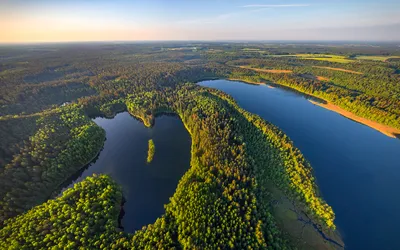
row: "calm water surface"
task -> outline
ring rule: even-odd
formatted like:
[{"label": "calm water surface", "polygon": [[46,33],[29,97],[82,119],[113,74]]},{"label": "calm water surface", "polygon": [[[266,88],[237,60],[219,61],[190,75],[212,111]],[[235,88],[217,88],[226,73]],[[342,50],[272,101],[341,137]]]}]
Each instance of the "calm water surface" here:
[{"label": "calm water surface", "polygon": [[272,89],[264,85],[251,85],[243,83],[223,80],[203,81],[200,85],[219,89],[233,96],[240,106],[249,111],[257,114],[281,128],[293,141],[309,161],[314,169],[319,187],[324,198],[333,208],[336,214],[335,222],[343,237],[347,249],[375,249],[379,250],[392,249],[400,249],[400,201],[400,140],[391,138],[371,128],[348,119],[336,113],[312,104],[305,97],[293,92],[277,88]]},{"label": "calm water surface", "polygon": [[[123,188],[123,192],[126,202],[124,206],[125,214],[121,223],[126,232],[133,232],[143,226],[154,222],[164,211],[163,205],[169,202],[169,198],[173,195],[180,179],[190,166],[190,158],[191,138],[180,119],[173,116],[162,116],[157,118],[153,128],[147,128],[141,123],[126,112],[116,115],[113,119],[97,118],[93,120],[106,131],[106,140],[103,149],[98,158],[76,177],[68,187],[94,173],[107,173]],[[149,138],[153,140],[156,148],[154,158],[150,164],[146,163]]]}]

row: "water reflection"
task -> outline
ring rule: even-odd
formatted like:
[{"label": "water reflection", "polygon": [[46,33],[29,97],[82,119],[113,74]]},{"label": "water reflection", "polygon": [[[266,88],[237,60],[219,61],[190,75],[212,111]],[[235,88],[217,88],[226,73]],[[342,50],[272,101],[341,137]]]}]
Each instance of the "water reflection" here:
[{"label": "water reflection", "polygon": [[312,165],[319,187],[324,198],[333,208],[336,214],[335,222],[343,237],[347,249],[400,249],[400,244],[397,238],[398,230],[400,223],[400,196],[396,193],[400,188],[400,165],[398,156],[400,152],[400,140],[391,138],[371,128],[348,119],[338,114],[310,103],[305,96],[294,92],[279,88],[269,88],[265,85],[252,85],[224,80],[202,81],[200,85],[219,89],[234,97],[240,106],[249,111],[257,114],[281,128],[290,137]]},{"label": "water reflection", "polygon": [[[93,119],[97,124],[105,129],[107,138],[102,150],[96,159],[78,173],[65,184],[69,187],[94,173],[103,173],[111,175],[114,180],[122,186],[126,202],[124,206],[125,215],[122,220],[122,225],[127,232],[133,232],[143,226],[154,222],[158,217],[164,213],[164,204],[168,203],[169,199],[173,194],[180,179],[190,166],[190,155],[191,141],[190,136],[179,118],[175,116],[163,116],[156,118],[156,125],[152,128],[147,128],[139,121],[125,112],[117,115],[112,119],[100,118]],[[150,164],[146,162],[149,139],[153,139],[156,148],[154,158]]]}]

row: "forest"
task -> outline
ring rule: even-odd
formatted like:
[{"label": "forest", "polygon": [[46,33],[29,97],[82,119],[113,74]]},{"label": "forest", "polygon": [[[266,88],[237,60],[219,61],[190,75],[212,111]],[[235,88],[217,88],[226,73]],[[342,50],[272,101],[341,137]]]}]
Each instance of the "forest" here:
[{"label": "forest", "polygon": [[151,163],[154,157],[155,151],[155,145],[153,140],[151,138],[148,142],[148,150],[147,163]]},{"label": "forest", "polygon": [[[308,236],[314,240],[300,239],[296,232],[282,225],[278,211],[288,208],[273,205],[277,197],[284,197],[292,202],[294,211],[299,215],[304,214],[325,234],[335,239],[334,211],[320,196],[310,164],[282,131],[267,121],[242,109],[231,97],[219,91],[198,86],[195,82],[206,79],[231,78],[254,82],[271,82],[290,87],[332,102],[358,115],[398,128],[400,123],[399,62],[393,58],[383,62],[356,58],[356,54],[365,57],[372,55],[399,55],[397,49],[388,45],[378,51],[373,47],[352,48],[347,46],[281,45],[271,48],[263,44],[236,44],[204,43],[194,44],[85,44],[62,46],[43,44],[40,50],[22,47],[0,47],[0,72],[0,248],[24,249],[55,248],[82,248],[111,249],[198,248],[202,249],[227,248],[272,249],[313,248],[321,243],[332,249],[332,244],[318,235]],[[55,198],[63,182],[96,157],[102,147],[106,134],[90,119],[97,116],[111,117],[125,110],[143,122],[145,126],[152,126],[156,116],[165,113],[173,113],[179,116],[192,137],[191,161],[190,168],[181,179],[175,193],[165,207],[165,213],[154,223],[132,234],[124,233],[117,223],[121,207],[123,191],[110,177],[104,175],[89,177]],[[301,58],[293,55],[306,53],[341,55],[352,62],[346,63]],[[154,142],[149,141],[148,160],[152,160],[155,150]],[[277,73],[258,71],[252,69],[285,70],[291,73]],[[294,224],[303,222],[295,219],[288,222]],[[333,70],[329,68],[340,68],[348,71]]]},{"label": "forest", "polygon": [[[105,234],[112,242],[107,245],[122,244],[128,248],[168,248],[172,247],[185,248],[215,248],[227,246],[234,248],[256,248],[283,249],[292,247],[291,238],[286,239],[274,220],[268,206],[273,197],[267,186],[274,184],[296,203],[298,208],[308,212],[325,231],[334,230],[334,214],[331,208],[318,196],[309,165],[279,129],[257,117],[239,108],[232,99],[220,92],[206,89],[192,84],[183,84],[165,88],[164,91],[154,91],[135,94],[135,98],[131,95],[126,100],[128,110],[132,115],[143,114],[142,119],[152,124],[152,120],[158,113],[165,112],[166,107],[179,115],[192,136],[193,141],[191,167],[181,180],[175,193],[165,208],[167,212],[154,224],[146,227],[132,235],[120,234],[116,237],[117,227]],[[100,247],[101,243],[90,242],[72,235],[59,241],[55,236],[48,246],[69,246]],[[14,218],[20,223],[33,224],[27,213],[22,215],[3,221],[5,228],[15,224]],[[14,236],[19,244],[27,238],[37,238],[42,229],[26,231],[22,236]],[[47,209],[39,206],[28,211],[34,213]],[[89,213],[85,219],[89,220],[97,215]],[[78,184],[74,189],[84,192]],[[62,212],[53,212],[62,218]],[[61,226],[57,231],[67,230]]]}]

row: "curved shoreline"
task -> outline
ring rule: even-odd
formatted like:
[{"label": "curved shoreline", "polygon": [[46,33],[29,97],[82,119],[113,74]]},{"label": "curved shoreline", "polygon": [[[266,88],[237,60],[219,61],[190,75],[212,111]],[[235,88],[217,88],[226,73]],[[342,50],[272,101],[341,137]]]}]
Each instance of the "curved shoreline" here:
[{"label": "curved shoreline", "polygon": [[[278,86],[280,88],[287,88],[296,92],[309,96],[313,98],[322,100],[324,102],[320,102],[308,99],[312,104],[316,105],[329,110],[337,113],[347,118],[367,126],[376,130],[387,136],[392,138],[396,138],[400,139],[400,130],[365,118],[359,116],[336,105],[319,97],[314,96],[300,91],[292,88],[288,86],[281,85],[276,83],[273,83],[274,86]],[[227,78],[227,80],[232,81],[239,81],[251,84],[260,85],[264,85],[269,86],[269,84],[261,82],[254,82],[241,79]]]},{"label": "curved shoreline", "polygon": [[337,113],[347,118],[367,126],[376,130],[384,134],[389,137],[394,138],[399,138],[400,132],[400,130],[368,119],[358,116],[353,113],[342,108],[330,102],[325,103],[327,104],[317,102],[312,100],[308,100],[313,104]]},{"label": "curved shoreline", "polygon": [[71,178],[77,179],[75,177],[76,174],[81,174],[81,171],[83,171],[91,165],[99,156],[104,147],[104,143],[106,140],[106,136],[104,139],[101,147],[93,157],[88,161],[84,164],[76,171],[71,175],[70,175],[61,182],[53,192],[48,199],[52,199],[57,197],[61,195],[66,190],[67,186],[64,184],[70,182]]}]

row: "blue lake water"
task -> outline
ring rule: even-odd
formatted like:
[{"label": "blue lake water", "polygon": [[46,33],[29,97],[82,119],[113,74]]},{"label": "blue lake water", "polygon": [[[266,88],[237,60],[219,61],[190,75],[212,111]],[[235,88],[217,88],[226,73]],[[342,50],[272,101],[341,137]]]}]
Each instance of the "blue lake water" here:
[{"label": "blue lake water", "polygon": [[348,249],[352,250],[357,249],[400,249],[400,240],[397,238],[400,232],[400,197],[398,193],[400,189],[400,140],[389,137],[367,126],[357,123],[338,114],[313,104],[300,94],[280,88],[270,88],[265,85],[252,85],[236,81],[220,80],[199,82],[201,86],[212,87],[223,91],[235,98],[239,105],[249,111],[258,115],[282,129],[294,142],[312,165],[321,192],[325,200],[332,206],[336,216],[335,222]]},{"label": "blue lake water", "polygon": [[[106,131],[106,139],[104,146],[97,159],[66,183],[65,188],[69,187],[94,173],[101,173],[108,174],[122,187],[124,196],[126,200],[124,207],[125,214],[122,220],[122,225],[125,232],[132,232],[152,223],[164,213],[164,204],[168,203],[170,198],[174,193],[180,179],[189,168],[190,162],[191,138],[180,119],[174,116],[165,116],[157,117],[154,127],[147,128],[140,122],[125,112],[116,115],[113,119],[97,118],[93,120]],[[147,164],[148,139],[153,139],[155,146],[155,154],[152,162]]]}]

